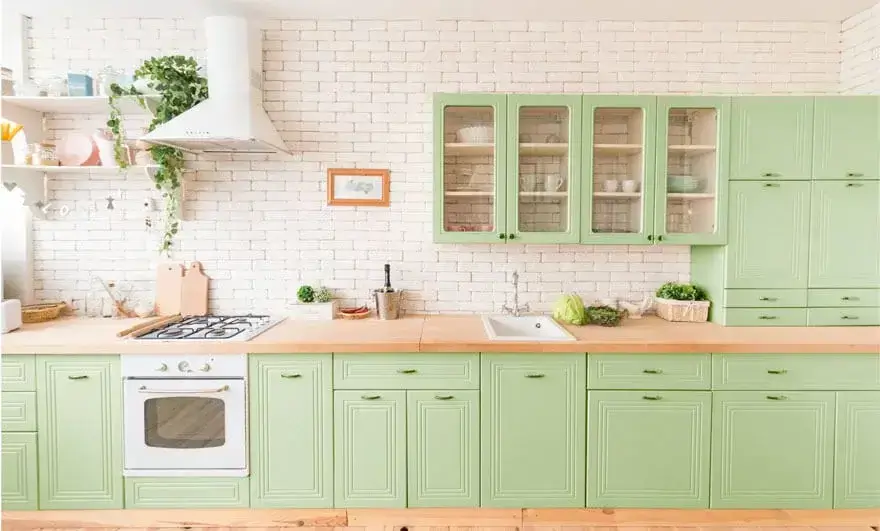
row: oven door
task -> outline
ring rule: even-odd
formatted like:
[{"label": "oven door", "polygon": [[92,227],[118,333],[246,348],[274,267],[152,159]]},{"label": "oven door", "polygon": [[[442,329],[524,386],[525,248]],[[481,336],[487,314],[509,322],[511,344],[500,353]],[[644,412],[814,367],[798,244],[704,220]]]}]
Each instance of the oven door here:
[{"label": "oven door", "polygon": [[124,394],[124,458],[126,475],[187,475],[185,471],[196,471],[196,475],[247,475],[246,449],[246,406],[245,383],[243,379],[216,380],[203,379],[175,380],[130,379],[125,381]]}]

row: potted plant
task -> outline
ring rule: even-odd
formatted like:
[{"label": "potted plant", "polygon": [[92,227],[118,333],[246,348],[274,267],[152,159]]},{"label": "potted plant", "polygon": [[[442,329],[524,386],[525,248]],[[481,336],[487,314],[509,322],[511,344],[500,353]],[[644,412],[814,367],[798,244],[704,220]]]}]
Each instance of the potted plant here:
[{"label": "potted plant", "polygon": [[311,285],[301,285],[297,291],[297,303],[290,306],[292,318],[316,320],[331,320],[335,318],[336,310],[336,302],[333,298],[332,293],[327,287],[321,287],[316,290]]},{"label": "potted plant", "polygon": [[707,322],[710,304],[705,290],[692,284],[666,282],[656,292],[656,311],[658,316],[668,321],[687,322]]}]

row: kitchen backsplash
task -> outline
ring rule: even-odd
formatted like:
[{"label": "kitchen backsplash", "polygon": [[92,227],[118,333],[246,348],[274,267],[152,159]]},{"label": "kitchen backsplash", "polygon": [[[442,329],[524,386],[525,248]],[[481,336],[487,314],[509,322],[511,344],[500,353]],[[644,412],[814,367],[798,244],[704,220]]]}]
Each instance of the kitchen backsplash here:
[{"label": "kitchen backsplash", "polygon": [[[413,312],[496,312],[512,291],[508,273],[520,271],[521,299],[544,311],[562,291],[575,291],[590,299],[612,296],[636,300],[666,281],[689,279],[689,248],[680,246],[480,245],[444,245],[432,243],[432,93],[439,92],[600,93],[838,93],[841,80],[841,23],[777,22],[510,21],[506,22],[383,20],[274,20],[264,25],[265,105],[294,155],[203,157],[192,161],[186,177],[184,219],[173,256],[180,261],[200,260],[211,279],[210,305],[213,312],[278,311],[293,300],[300,283],[325,284],[348,302],[364,303],[370,290],[382,284],[382,263],[391,263],[393,286],[406,290],[405,307]],[[95,274],[133,287],[133,297],[152,297],[157,232],[145,230],[145,197],[161,203],[147,176],[134,172],[127,175],[62,175],[50,180],[50,218],[35,222],[35,281],[38,299],[87,300]],[[35,77],[69,70],[98,72],[106,65],[131,68],[148,56],[175,53],[204,57],[200,19],[68,19],[33,18],[31,25],[30,68]],[[326,207],[326,169],[332,167],[390,168],[391,208]],[[49,123],[56,136],[74,128],[89,131],[101,126],[104,118],[56,115]],[[144,123],[129,119],[129,132]]]}]

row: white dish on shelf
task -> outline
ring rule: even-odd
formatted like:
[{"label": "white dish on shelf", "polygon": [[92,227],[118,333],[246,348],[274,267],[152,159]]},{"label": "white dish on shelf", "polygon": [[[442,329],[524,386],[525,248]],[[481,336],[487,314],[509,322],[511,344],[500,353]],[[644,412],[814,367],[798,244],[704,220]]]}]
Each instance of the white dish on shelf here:
[{"label": "white dish on shelf", "polygon": [[488,125],[470,125],[458,129],[456,135],[459,142],[464,143],[488,143],[492,141],[491,135],[492,133],[492,128]]}]

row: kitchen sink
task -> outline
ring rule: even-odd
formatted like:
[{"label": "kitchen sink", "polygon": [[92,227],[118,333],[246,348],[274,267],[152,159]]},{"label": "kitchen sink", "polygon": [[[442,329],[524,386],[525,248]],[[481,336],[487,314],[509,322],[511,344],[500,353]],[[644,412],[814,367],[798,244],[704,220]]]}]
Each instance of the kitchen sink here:
[{"label": "kitchen sink", "polygon": [[577,339],[551,318],[546,316],[528,316],[484,315],[482,319],[488,338],[493,341],[573,341]]}]

